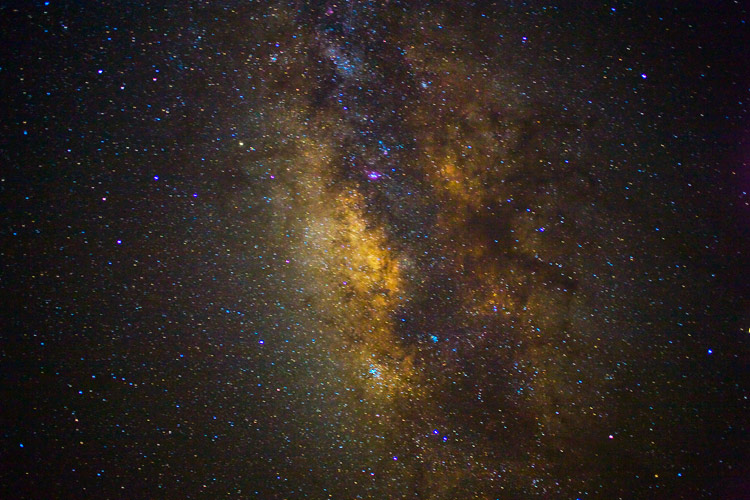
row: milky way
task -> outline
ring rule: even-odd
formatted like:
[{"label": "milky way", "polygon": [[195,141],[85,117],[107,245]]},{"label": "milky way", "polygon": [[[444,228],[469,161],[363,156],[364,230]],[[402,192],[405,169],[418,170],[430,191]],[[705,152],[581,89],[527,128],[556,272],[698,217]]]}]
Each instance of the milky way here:
[{"label": "milky way", "polygon": [[[624,1],[587,8],[516,2],[341,2],[220,2],[73,10],[46,4],[31,12],[12,11],[29,26],[8,33],[25,39],[10,70],[18,78],[12,134],[20,146],[4,150],[16,172],[2,182],[11,199],[5,236],[15,238],[15,251],[3,253],[13,302],[12,341],[2,354],[13,374],[3,386],[17,423],[3,435],[21,470],[9,483],[29,499],[62,490],[64,496],[207,498],[739,498],[747,486],[746,434],[747,288],[742,279],[748,227],[748,178],[738,160],[747,105],[737,101],[745,74],[727,49],[744,35],[745,10],[727,5],[706,22],[701,12],[683,6],[650,12]],[[728,33],[720,42],[710,32],[716,22]]]}]

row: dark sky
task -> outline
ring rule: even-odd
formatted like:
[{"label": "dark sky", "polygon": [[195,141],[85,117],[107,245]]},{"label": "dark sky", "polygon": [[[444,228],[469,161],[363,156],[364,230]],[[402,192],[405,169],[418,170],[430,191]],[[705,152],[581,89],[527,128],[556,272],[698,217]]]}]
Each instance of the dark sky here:
[{"label": "dark sky", "polygon": [[5,119],[0,124],[3,301],[0,352],[2,436],[0,496],[4,498],[335,498],[515,499],[750,498],[748,423],[750,190],[748,14],[741,2],[489,2],[334,1],[6,2],[0,5],[0,78]]}]

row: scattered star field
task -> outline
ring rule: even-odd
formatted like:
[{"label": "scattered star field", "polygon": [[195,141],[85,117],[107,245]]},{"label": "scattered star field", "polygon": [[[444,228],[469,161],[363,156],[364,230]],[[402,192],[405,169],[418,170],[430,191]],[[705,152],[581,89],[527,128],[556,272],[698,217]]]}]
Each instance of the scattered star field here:
[{"label": "scattered star field", "polygon": [[519,499],[750,499],[748,372],[750,365],[750,169],[748,14],[741,2],[666,2],[657,7],[636,2],[302,1],[35,2],[0,6],[4,52],[0,72],[7,115],[2,126],[2,343],[2,494],[2,498]]}]

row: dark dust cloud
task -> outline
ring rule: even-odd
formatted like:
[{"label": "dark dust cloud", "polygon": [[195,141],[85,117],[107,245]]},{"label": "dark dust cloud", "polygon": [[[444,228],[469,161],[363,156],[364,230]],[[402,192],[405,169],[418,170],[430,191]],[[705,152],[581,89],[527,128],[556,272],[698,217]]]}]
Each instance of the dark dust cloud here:
[{"label": "dark dust cloud", "polygon": [[2,496],[6,498],[523,499],[750,498],[748,421],[750,186],[748,108],[748,12],[741,2],[665,2],[436,2],[338,0],[334,1],[29,2],[1,6],[3,59],[2,183]]}]

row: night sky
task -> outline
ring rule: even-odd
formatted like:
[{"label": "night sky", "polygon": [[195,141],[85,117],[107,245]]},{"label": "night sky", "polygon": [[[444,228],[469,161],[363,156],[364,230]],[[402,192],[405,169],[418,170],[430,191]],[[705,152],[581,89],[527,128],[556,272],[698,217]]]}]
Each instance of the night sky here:
[{"label": "night sky", "polygon": [[2,316],[0,354],[2,436],[0,494],[1,498],[518,499],[750,499],[748,374],[750,370],[750,99],[748,11],[740,2],[657,2],[219,1],[2,2],[0,80],[5,119],[0,124]]}]

